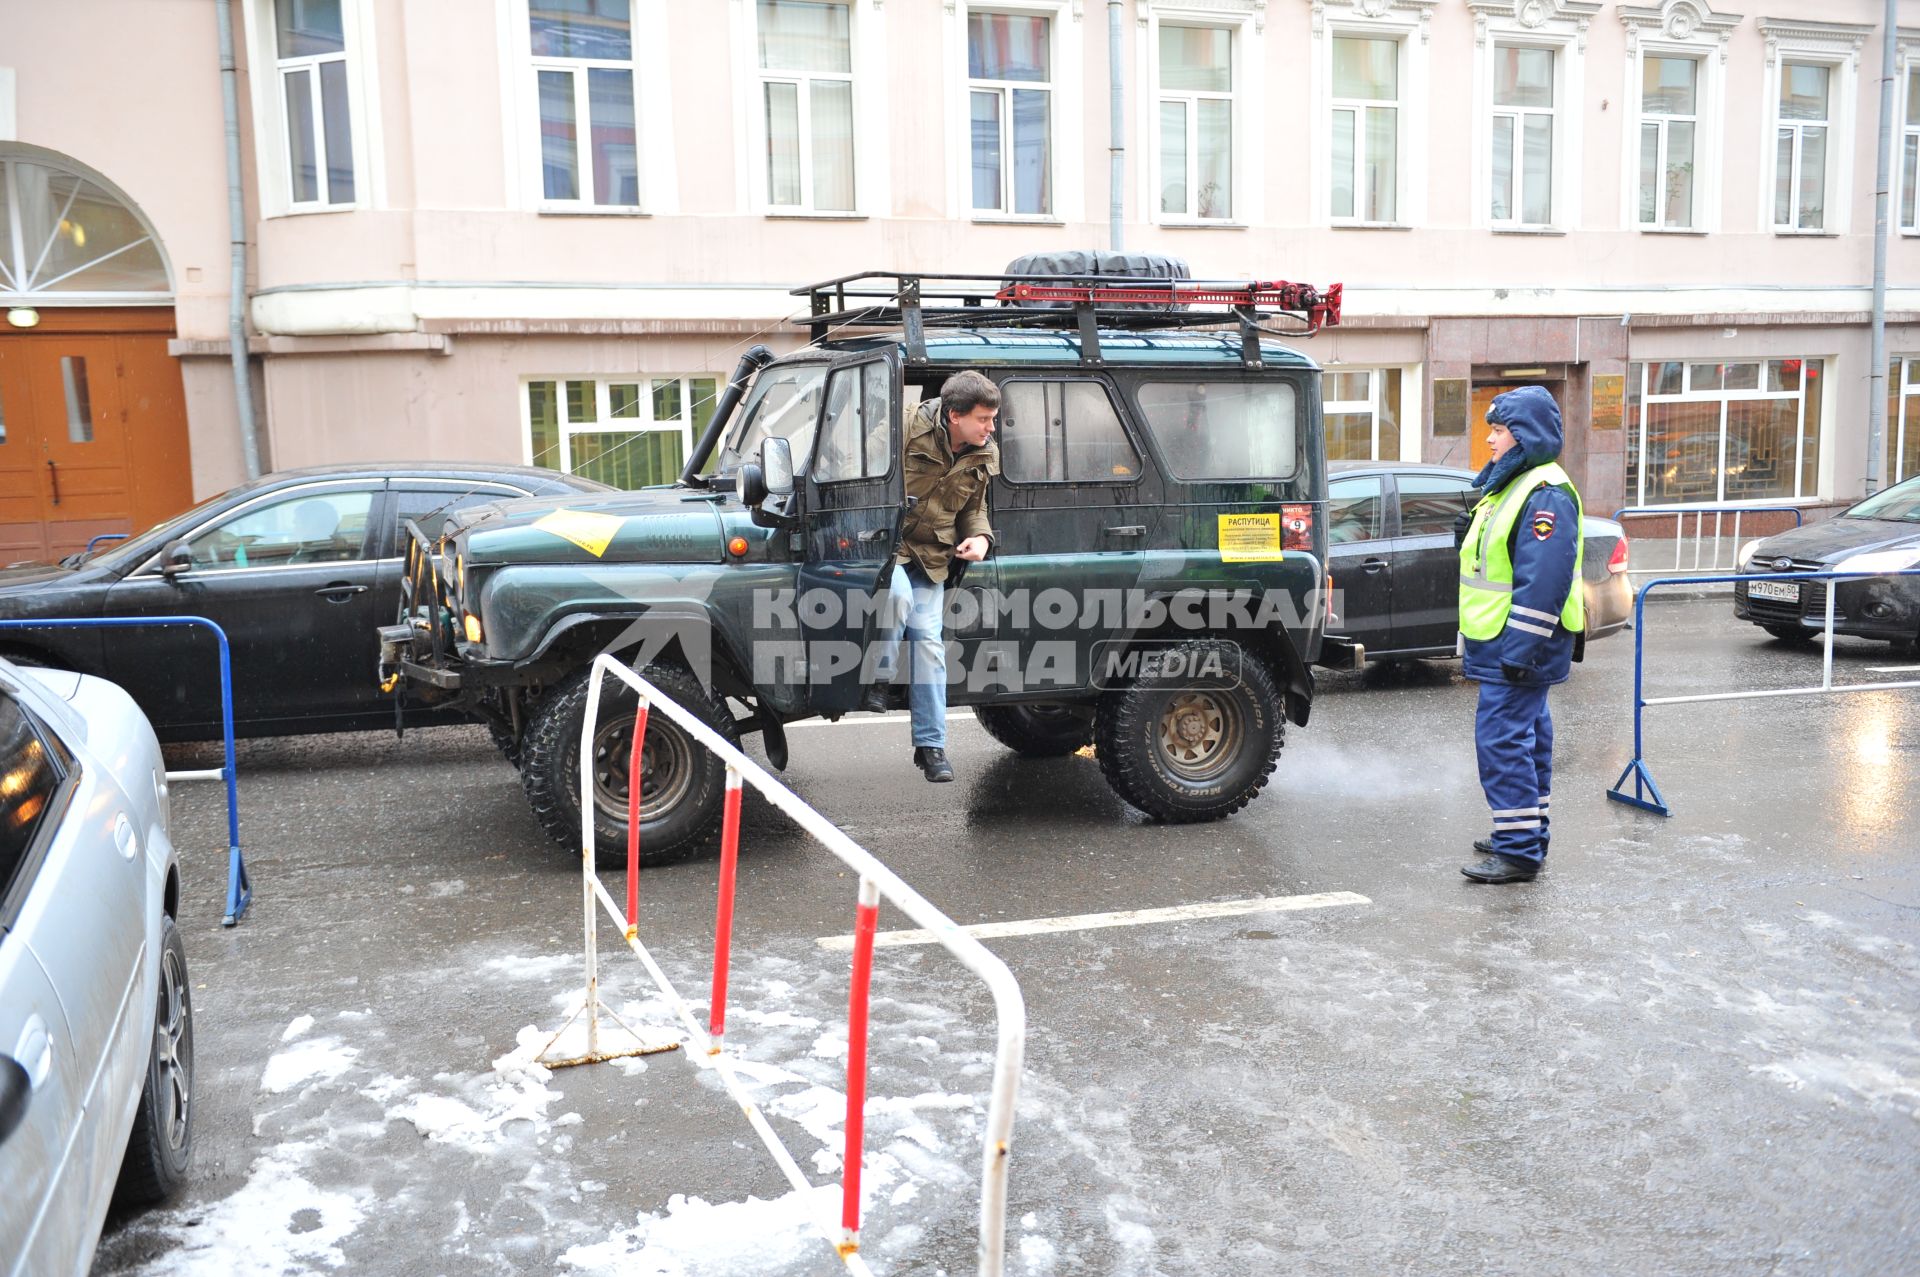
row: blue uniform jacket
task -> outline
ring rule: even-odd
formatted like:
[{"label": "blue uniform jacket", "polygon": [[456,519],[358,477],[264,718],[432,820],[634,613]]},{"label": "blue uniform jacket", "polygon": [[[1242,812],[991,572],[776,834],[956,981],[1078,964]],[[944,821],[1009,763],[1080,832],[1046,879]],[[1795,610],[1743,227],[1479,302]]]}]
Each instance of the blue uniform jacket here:
[{"label": "blue uniform jacket", "polygon": [[[1514,585],[1511,614],[1501,635],[1487,641],[1465,640],[1463,673],[1475,680],[1538,686],[1565,681],[1569,675],[1576,637],[1560,625],[1560,613],[1571,590],[1582,587],[1573,574],[1582,531],[1573,498],[1557,487],[1541,487],[1527,501],[1515,526],[1513,544]],[[1518,446],[1480,472],[1475,485],[1495,499],[1519,473],[1558,459],[1563,439],[1559,410],[1547,390],[1529,385],[1495,398],[1488,420],[1506,425]]]}]

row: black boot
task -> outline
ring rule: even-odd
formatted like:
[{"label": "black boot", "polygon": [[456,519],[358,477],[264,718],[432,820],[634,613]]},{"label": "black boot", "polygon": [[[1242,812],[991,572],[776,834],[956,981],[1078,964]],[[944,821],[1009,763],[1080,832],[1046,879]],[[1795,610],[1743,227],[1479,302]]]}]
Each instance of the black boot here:
[{"label": "black boot", "polygon": [[1461,872],[1473,881],[1490,884],[1532,881],[1540,870],[1531,864],[1506,858],[1497,854],[1488,854],[1478,861],[1462,867]]},{"label": "black boot", "polygon": [[865,688],[858,708],[863,712],[886,713],[890,708],[890,684],[886,682],[875,682]]},{"label": "black boot", "polygon": [[915,747],[914,752],[914,761],[916,766],[920,767],[928,781],[937,783],[950,782],[955,779],[955,774],[945,755],[944,749],[937,747]]}]

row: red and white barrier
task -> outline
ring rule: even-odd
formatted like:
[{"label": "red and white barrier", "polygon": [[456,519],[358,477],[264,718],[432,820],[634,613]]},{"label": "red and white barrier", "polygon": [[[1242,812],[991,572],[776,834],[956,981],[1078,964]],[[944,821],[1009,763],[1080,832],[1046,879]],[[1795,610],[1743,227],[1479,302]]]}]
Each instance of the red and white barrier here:
[{"label": "red and white barrier", "polygon": [[[606,1011],[598,996],[596,900],[623,929],[624,938],[682,1022],[690,1047],[703,1052],[793,1188],[804,1193],[814,1188],[740,1082],[723,1047],[742,793],[748,783],[859,876],[849,997],[847,1103],[840,1228],[821,1220],[822,1234],[854,1273],[871,1273],[859,1252],[869,997],[879,902],[886,897],[987,984],[996,1008],[997,1042],[983,1150],[977,1260],[980,1277],[1001,1277],[1004,1259],[1006,1191],[1012,1127],[1025,1046],[1025,1006],[1019,986],[1004,964],[877,859],[742,752],[631,669],[603,653],[593,663],[581,744],[582,880],[587,991],[588,1052],[567,1064],[602,1060],[597,1021]],[[645,727],[650,713],[665,713],[695,741],[722,759],[727,765],[711,995],[705,1032],[638,936],[639,823]],[[624,912],[599,879],[595,865],[591,751],[605,677],[610,671],[639,695],[629,769],[627,894]]]}]

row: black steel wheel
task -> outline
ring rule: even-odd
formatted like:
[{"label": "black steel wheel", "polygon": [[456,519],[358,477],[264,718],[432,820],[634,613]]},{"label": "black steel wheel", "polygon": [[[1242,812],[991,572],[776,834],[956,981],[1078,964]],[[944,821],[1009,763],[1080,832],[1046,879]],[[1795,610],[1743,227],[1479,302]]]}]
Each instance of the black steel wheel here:
[{"label": "black steel wheel", "polygon": [[999,742],[1023,757],[1042,758],[1069,755],[1092,742],[1094,735],[1092,707],[1086,704],[1074,705],[1058,702],[1031,702],[1006,705],[982,705],[974,707],[974,714],[985,730]]},{"label": "black steel wheel", "polygon": [[[713,849],[724,800],[725,764],[661,711],[650,713],[642,758],[640,832],[642,865],[657,865],[692,858]],[[537,820],[555,841],[575,851],[580,845],[580,743],[592,671],[586,669],[554,687],[536,706],[520,746],[520,777]],[[612,676],[605,678],[591,751],[590,778],[594,809],[596,862],[603,868],[623,868],[626,861],[630,756],[637,697]],[[733,745],[738,743],[737,729],[724,701],[681,667],[650,664],[641,675]]]},{"label": "black steel wheel", "polygon": [[1266,785],[1283,749],[1284,702],[1270,674],[1255,656],[1228,640],[1198,640],[1170,649],[1158,668],[1129,685],[1105,693],[1099,702],[1096,731],[1098,757],[1109,784],[1129,803],[1152,816],[1175,823],[1218,820],[1240,810]]},{"label": "black steel wheel", "polygon": [[192,1152],[193,1029],[190,986],[184,949],[174,919],[163,918],[156,1012],[146,1077],[114,1194],[116,1205],[148,1205],[170,1196],[184,1180]]}]

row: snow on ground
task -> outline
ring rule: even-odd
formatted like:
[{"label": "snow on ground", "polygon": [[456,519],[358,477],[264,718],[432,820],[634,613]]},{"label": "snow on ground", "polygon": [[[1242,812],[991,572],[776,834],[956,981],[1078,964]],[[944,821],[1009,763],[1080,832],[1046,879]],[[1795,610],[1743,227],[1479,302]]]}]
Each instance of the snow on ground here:
[{"label": "snow on ground", "polygon": [[209,1208],[182,1213],[165,1224],[162,1230],[180,1244],[146,1270],[157,1277],[279,1277],[283,1274],[312,1271],[315,1265],[338,1269],[346,1263],[339,1244],[358,1228],[370,1204],[369,1194],[319,1189],[304,1176],[305,1167],[320,1147],[315,1141],[302,1141],[278,1145],[254,1161],[243,1188]]}]

